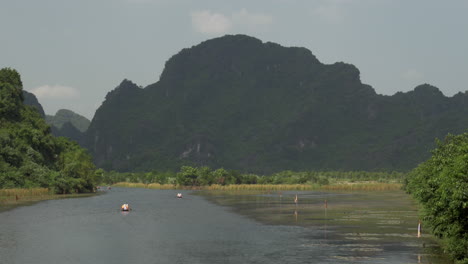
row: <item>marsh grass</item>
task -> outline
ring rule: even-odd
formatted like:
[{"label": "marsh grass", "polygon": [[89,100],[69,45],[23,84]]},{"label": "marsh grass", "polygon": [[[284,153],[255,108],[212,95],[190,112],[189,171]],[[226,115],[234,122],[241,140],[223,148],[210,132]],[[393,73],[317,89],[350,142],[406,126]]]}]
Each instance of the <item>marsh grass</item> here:
[{"label": "marsh grass", "polygon": [[0,202],[11,200],[15,200],[15,201],[19,200],[30,199],[30,198],[43,196],[51,194],[50,190],[46,188],[38,188],[22,189],[18,188],[16,189],[0,189]]},{"label": "marsh grass", "polygon": [[320,190],[337,191],[391,191],[402,190],[402,183],[388,183],[376,182],[372,181],[370,182],[340,182],[335,184],[329,185],[324,185],[320,187]]},{"label": "marsh grass", "polygon": [[206,190],[210,190],[233,191],[247,191],[251,190],[258,191],[271,191],[294,190],[298,190],[302,191],[311,190],[315,190],[320,187],[317,185],[295,184],[239,184],[237,185],[216,185],[206,186],[201,189]]},{"label": "marsh grass", "polygon": [[119,182],[114,184],[111,186],[118,187],[137,188],[157,189],[177,189],[175,185],[171,184],[163,184],[153,183],[149,184],[139,183]]},{"label": "marsh grass", "polygon": [[198,190],[221,191],[281,191],[294,190],[301,191],[318,190],[341,191],[384,191],[401,190],[403,184],[397,183],[385,183],[373,181],[371,182],[339,182],[329,185],[307,184],[245,184],[219,185],[215,184],[208,186],[184,186],[169,184],[160,184],[154,183],[150,184],[138,183],[120,182],[113,185],[113,186],[118,187],[139,188],[158,189],[177,189]]},{"label": "marsh grass", "polygon": [[15,189],[0,189],[0,212],[14,208],[18,206],[32,204],[39,201],[57,199],[69,198],[82,197],[86,197],[94,194],[95,193],[75,194],[55,194],[50,190],[46,188],[29,188],[27,189],[17,188]]}]

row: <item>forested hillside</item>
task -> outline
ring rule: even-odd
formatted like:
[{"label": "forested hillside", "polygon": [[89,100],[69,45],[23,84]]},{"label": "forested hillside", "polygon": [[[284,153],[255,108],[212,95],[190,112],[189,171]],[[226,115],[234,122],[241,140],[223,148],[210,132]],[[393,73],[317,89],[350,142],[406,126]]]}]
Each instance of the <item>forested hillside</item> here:
[{"label": "forested hillside", "polygon": [[64,138],[55,138],[50,132],[50,128],[37,110],[30,106],[24,104],[24,99],[21,79],[17,71],[9,68],[0,69],[0,188],[35,187],[41,187],[50,188],[59,193],[86,192],[93,191],[98,176],[95,172],[95,167],[87,151],[81,147],[77,143],[71,142]]},{"label": "forested hillside", "polygon": [[420,85],[410,92],[386,96],[377,94],[372,87],[361,82],[359,70],[355,66],[340,62],[329,65],[323,64],[308,49],[293,47],[289,48],[243,35],[235,35],[213,39],[183,50],[168,60],[158,82],[142,88],[126,79],[110,93],[97,111],[87,132],[86,145],[92,153],[97,165],[109,169],[124,171],[159,169],[177,169],[182,165],[197,165],[264,173],[286,170],[389,170],[408,171],[429,156],[435,138],[442,138],[448,133],[462,133],[468,126],[468,94],[460,93],[452,97],[446,97],[437,88],[427,84]]}]

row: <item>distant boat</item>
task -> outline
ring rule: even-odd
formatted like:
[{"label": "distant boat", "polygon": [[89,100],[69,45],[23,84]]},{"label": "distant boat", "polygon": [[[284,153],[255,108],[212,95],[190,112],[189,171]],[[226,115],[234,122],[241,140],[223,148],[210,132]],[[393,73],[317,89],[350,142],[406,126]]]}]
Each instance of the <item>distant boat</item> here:
[{"label": "distant boat", "polygon": [[130,209],[129,205],[127,204],[123,204],[121,207],[121,211],[129,211]]},{"label": "distant boat", "polygon": [[182,198],[182,194],[180,193],[178,193],[177,196],[177,198]]}]

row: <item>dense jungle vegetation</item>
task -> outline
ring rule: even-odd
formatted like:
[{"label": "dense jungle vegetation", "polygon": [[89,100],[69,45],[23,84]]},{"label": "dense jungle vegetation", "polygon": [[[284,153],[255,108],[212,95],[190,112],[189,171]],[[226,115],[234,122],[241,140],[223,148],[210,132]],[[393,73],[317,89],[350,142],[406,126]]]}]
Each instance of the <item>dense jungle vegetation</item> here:
[{"label": "dense jungle vegetation", "polygon": [[3,68],[0,73],[0,188],[24,188],[37,187],[48,188],[57,193],[68,193],[89,192],[93,191],[99,179],[99,175],[87,151],[74,142],[62,137],[54,137],[51,133],[49,127],[36,108],[23,104],[24,100],[20,75],[15,69]]},{"label": "dense jungle vegetation", "polygon": [[354,171],[347,172],[339,171],[283,171],[268,175],[261,175],[250,173],[244,173],[234,170],[227,170],[223,168],[216,169],[212,169],[206,166],[202,167],[182,166],[178,172],[166,171],[136,172],[130,173],[121,173],[114,171],[106,172],[102,172],[103,176],[102,179],[104,183],[111,184],[119,182],[142,183],[146,184],[157,183],[162,185],[169,184],[180,186],[188,186],[192,187],[216,185],[251,184],[310,184],[325,185],[332,182],[341,181],[353,182],[360,181],[395,182],[403,182],[407,174],[398,172],[376,172]]}]

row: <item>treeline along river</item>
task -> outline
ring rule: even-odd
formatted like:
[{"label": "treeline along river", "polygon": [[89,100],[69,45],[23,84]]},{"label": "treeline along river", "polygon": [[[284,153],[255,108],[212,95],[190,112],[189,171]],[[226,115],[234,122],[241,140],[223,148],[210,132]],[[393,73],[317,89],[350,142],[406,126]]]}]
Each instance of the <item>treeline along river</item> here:
[{"label": "treeline along river", "polygon": [[[41,202],[34,205],[21,207],[0,213],[0,263],[113,263],[272,263],[446,263],[445,257],[437,253],[438,248],[429,235],[417,236],[417,209],[403,193],[390,194],[302,192],[262,193],[184,192],[184,198],[176,199],[177,190],[156,190],[121,188],[114,188],[104,194],[86,198],[55,200]],[[134,209],[128,213],[119,210],[122,203],[128,203]],[[298,203],[293,202],[297,193]],[[327,209],[323,201],[327,199]]]}]

